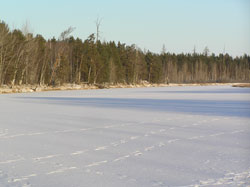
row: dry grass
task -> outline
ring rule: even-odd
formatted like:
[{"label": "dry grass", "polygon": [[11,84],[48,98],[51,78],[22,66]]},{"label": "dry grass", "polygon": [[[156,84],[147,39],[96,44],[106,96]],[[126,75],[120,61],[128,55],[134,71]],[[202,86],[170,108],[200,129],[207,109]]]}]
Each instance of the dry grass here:
[{"label": "dry grass", "polygon": [[234,84],[233,87],[243,87],[250,88],[250,83],[241,83],[237,84]]},{"label": "dry grass", "polygon": [[144,82],[140,84],[107,84],[109,83],[103,84],[66,84],[59,86],[54,86],[56,87],[50,86],[29,85],[15,86],[13,86],[13,87],[5,85],[2,87],[0,87],[0,94],[21,93],[37,92],[46,91],[52,91],[71,90],[80,90],[95,89],[99,89],[120,88],[130,88],[151,87],[162,87],[183,86],[210,86],[229,85],[235,87],[250,87],[250,83],[203,83],[183,84],[177,84],[173,83],[167,84],[151,84],[147,82]]}]

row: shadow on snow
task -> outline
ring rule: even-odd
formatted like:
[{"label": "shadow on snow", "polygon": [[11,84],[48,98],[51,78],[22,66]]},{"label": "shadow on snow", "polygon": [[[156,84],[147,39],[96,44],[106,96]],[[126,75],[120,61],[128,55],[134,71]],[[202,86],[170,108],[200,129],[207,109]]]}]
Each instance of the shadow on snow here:
[{"label": "shadow on snow", "polygon": [[225,116],[244,117],[250,117],[250,101],[243,101],[225,100],[221,101],[215,100],[187,100],[179,99],[181,100],[171,99],[172,100],[165,99],[147,99],[125,98],[85,98],[63,97],[22,97],[25,101],[29,100],[33,103],[34,99],[40,103],[77,106],[84,107],[97,107],[101,108],[122,109],[144,110],[148,111],[169,112],[178,112],[194,114],[205,115]]}]

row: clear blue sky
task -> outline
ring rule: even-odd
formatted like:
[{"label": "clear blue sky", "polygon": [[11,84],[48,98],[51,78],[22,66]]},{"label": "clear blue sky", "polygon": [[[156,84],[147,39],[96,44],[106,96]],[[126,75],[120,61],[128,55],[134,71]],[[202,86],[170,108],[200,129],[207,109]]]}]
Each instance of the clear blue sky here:
[{"label": "clear blue sky", "polygon": [[31,31],[36,34],[42,34],[45,38],[58,37],[60,33],[70,26],[76,27],[73,36],[85,39],[92,33],[95,32],[95,21],[98,16],[102,18],[101,27],[101,39],[108,41],[120,41],[127,44],[135,44],[142,49],[147,49],[154,52],[160,52],[164,43],[168,52],[182,53],[191,52],[195,45],[198,52],[202,52],[206,45],[211,51],[217,54],[223,52],[224,45],[227,52],[233,56],[240,55],[245,53],[250,54],[250,0],[7,0],[3,0],[0,5],[0,19],[8,23],[11,28],[21,28],[27,19],[30,24]]}]

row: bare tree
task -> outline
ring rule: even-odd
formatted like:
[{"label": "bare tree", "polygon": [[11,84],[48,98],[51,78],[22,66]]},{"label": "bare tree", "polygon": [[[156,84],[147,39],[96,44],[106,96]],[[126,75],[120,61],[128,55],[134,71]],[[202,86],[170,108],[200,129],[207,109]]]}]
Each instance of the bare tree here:
[{"label": "bare tree", "polygon": [[6,66],[5,65],[7,61],[7,55],[10,50],[9,51],[10,44],[9,46],[10,42],[8,40],[10,35],[9,33],[9,29],[7,25],[3,22],[0,21],[0,86],[2,85],[4,76],[4,70]]},{"label": "bare tree", "polygon": [[206,56],[210,55],[209,54],[209,49],[207,45],[204,49],[203,54]]},{"label": "bare tree", "polygon": [[[65,52],[68,51],[69,45],[65,41],[75,29],[76,28],[70,27],[64,31],[60,34],[59,39],[60,42],[56,42],[54,49],[55,47],[55,60],[53,61],[51,61],[51,71],[50,84],[55,84],[55,80],[57,76],[57,71],[61,64],[63,54],[67,59],[67,54],[66,56]],[[50,43],[50,49],[51,47],[51,41]]]},{"label": "bare tree", "polygon": [[197,55],[196,54],[196,46],[194,44],[193,52],[193,56]]},{"label": "bare tree", "polygon": [[102,19],[98,17],[95,22],[96,28],[96,44],[98,42],[100,35],[100,28]]},{"label": "bare tree", "polygon": [[63,41],[69,37],[71,33],[75,30],[75,27],[71,27],[71,25],[69,28],[64,31],[60,34],[59,40],[62,40]]},{"label": "bare tree", "polygon": [[26,21],[23,25],[21,30],[24,36],[27,37],[29,33],[33,32],[31,30],[30,23],[27,19]]},{"label": "bare tree", "polygon": [[162,47],[162,52],[161,53],[162,55],[166,54],[166,48],[164,43]]}]

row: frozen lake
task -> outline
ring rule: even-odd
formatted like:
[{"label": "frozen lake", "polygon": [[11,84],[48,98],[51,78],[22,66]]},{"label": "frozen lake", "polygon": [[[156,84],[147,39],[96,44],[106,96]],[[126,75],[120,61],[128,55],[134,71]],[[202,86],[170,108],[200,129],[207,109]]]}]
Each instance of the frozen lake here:
[{"label": "frozen lake", "polygon": [[250,186],[250,88],[235,88],[228,86],[212,86],[194,87],[179,87],[143,88],[69,91],[0,95],[0,186],[4,186],[67,187],[93,186],[112,187],[118,187],[179,186]]}]

